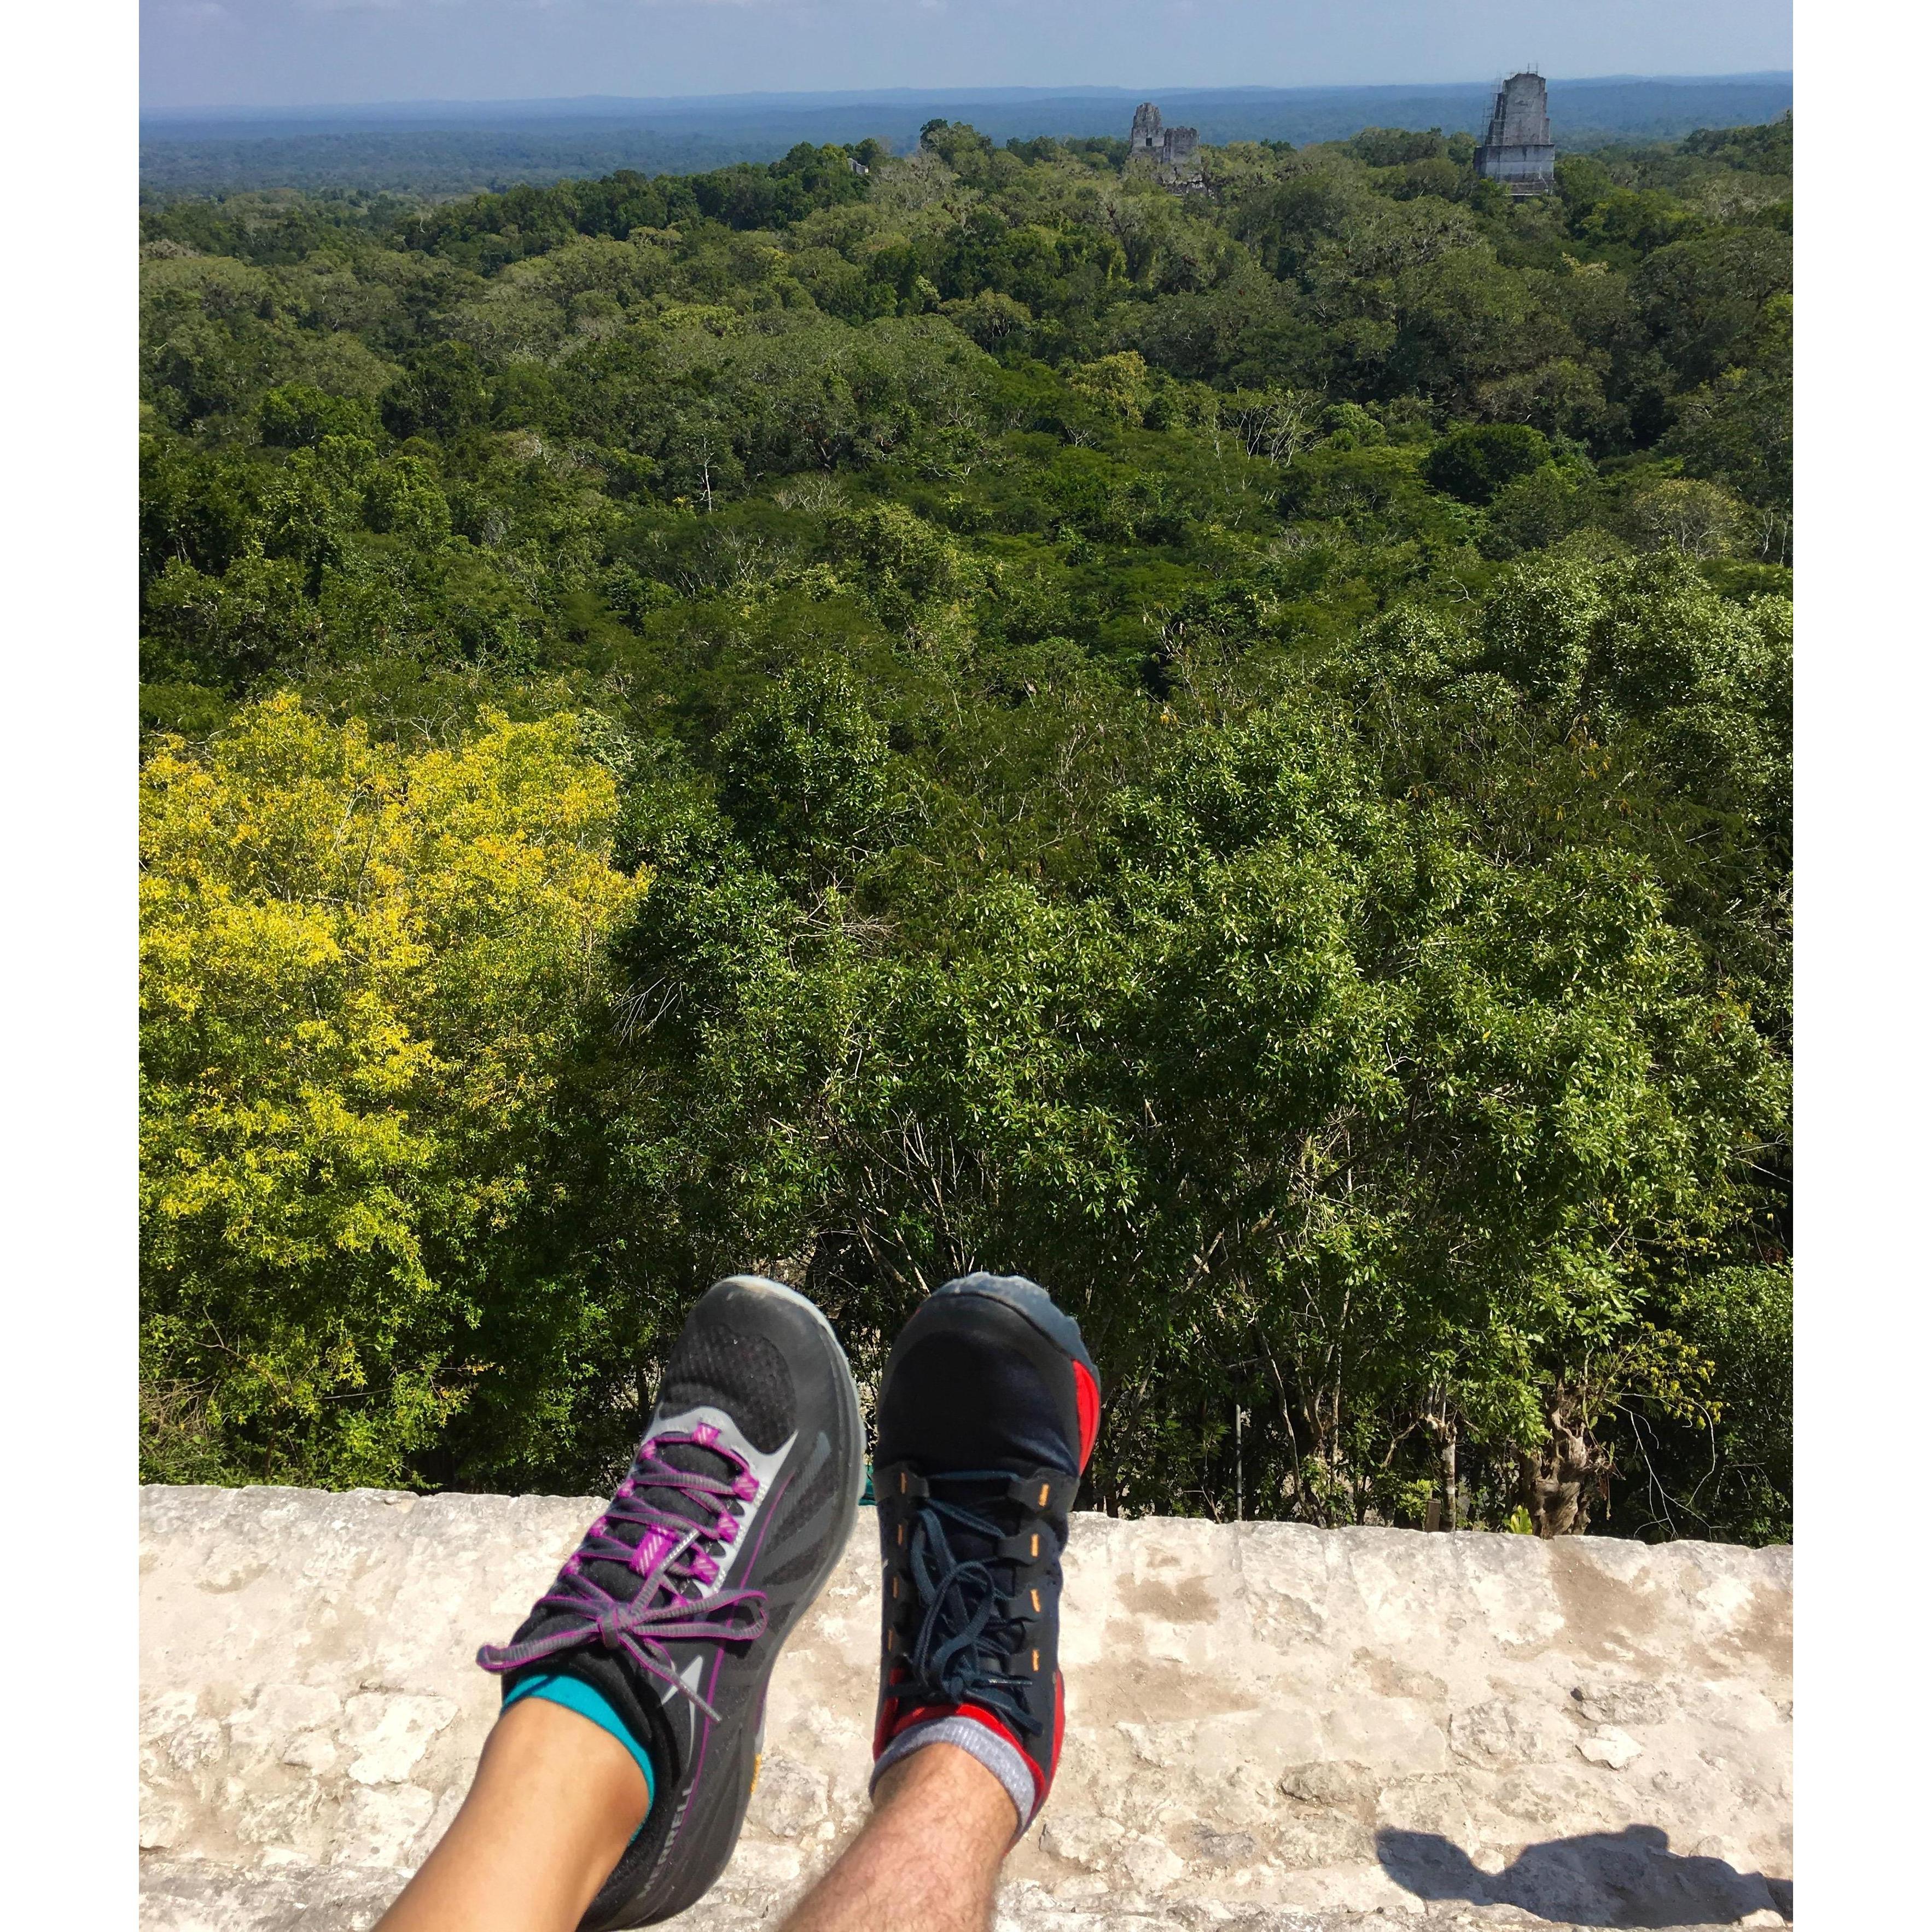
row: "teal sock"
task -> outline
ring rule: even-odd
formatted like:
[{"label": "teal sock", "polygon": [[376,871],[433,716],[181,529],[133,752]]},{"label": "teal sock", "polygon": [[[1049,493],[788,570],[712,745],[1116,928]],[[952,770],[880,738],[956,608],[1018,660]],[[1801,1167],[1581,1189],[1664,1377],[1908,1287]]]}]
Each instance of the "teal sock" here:
[{"label": "teal sock", "polygon": [[602,1728],[622,1744],[636,1762],[645,1779],[647,1791],[646,1820],[655,1796],[655,1774],[649,1754],[631,1733],[615,1709],[595,1687],[574,1676],[538,1674],[523,1679],[508,1691],[503,1700],[504,1708],[526,1696],[532,1696],[572,1710]]}]

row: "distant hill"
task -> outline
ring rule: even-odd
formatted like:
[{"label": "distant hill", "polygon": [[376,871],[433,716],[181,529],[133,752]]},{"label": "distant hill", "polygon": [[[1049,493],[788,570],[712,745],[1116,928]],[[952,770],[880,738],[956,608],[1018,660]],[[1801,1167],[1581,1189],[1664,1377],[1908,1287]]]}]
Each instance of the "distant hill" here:
[{"label": "distant hill", "polygon": [[[1492,82],[1428,86],[1285,88],[1002,89],[472,103],[406,103],[293,110],[213,110],[148,114],[142,120],[141,181],[145,194],[163,197],[280,188],[354,189],[436,196],[632,168],[644,173],[683,172],[778,157],[797,142],[854,142],[870,136],[903,152],[932,118],[966,121],[994,139],[1126,134],[1135,101],[1154,98],[1168,121],[1194,124],[1207,144],[1265,139],[1306,143],[1345,138],[1370,125],[1480,131],[1490,108]],[[1763,123],[1790,108],[1793,89],[1789,73],[1688,78],[1627,76],[1550,82],[1550,107],[1557,143],[1571,148],[1679,137],[1695,128]]]}]

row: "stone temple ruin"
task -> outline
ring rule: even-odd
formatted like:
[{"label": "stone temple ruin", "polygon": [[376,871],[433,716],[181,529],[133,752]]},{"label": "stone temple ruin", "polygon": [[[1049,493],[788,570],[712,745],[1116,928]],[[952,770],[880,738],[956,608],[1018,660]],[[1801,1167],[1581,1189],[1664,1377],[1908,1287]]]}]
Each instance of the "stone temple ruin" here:
[{"label": "stone temple ruin", "polygon": [[1142,102],[1136,109],[1130,135],[1130,157],[1145,157],[1154,162],[1157,178],[1170,185],[1183,186],[1198,184],[1202,176],[1196,155],[1198,144],[1198,130],[1193,127],[1163,127],[1160,108],[1151,102]]},{"label": "stone temple ruin", "polygon": [[1533,72],[1519,72],[1504,81],[1496,97],[1485,141],[1476,151],[1474,164],[1478,175],[1500,182],[1513,200],[1553,193],[1556,149],[1552,145],[1544,77]]}]

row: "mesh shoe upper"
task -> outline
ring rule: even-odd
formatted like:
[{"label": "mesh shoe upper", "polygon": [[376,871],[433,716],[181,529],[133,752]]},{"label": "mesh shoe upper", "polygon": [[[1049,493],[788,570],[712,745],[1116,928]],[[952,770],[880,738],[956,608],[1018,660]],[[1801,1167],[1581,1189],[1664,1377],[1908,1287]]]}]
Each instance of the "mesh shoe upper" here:
[{"label": "mesh shoe upper", "polygon": [[736,1276],[716,1286],[698,1304],[673,1351],[650,1425],[618,1490],[507,1646],[484,1646],[478,1661],[511,1683],[536,1671],[577,1677],[596,1687],[652,1759],[656,1795],[649,1818],[584,1916],[586,1932],[656,1922],[694,1904],[729,1860],[754,1778],[765,1688],[779,1646],[836,1562],[850,1529],[863,1464],[857,1400],[843,1354],[823,1318],[801,1297],[777,1284]]},{"label": "mesh shoe upper", "polygon": [[[508,1646],[483,1646],[477,1660],[487,1670],[506,1675],[562,1658],[592,1641],[710,1708],[680,1675],[665,1646],[670,1641],[747,1642],[764,1634],[766,1618],[762,1591],[720,1588],[746,1510],[764,1488],[754,1462],[766,1460],[793,1433],[795,1396],[782,1352],[765,1336],[692,1321],[673,1349],[652,1424],[613,1498]],[[697,1419],[680,1430],[666,1419],[713,1409],[730,1420]],[[731,1446],[733,1434],[760,1454],[756,1459]]]},{"label": "mesh shoe upper", "polygon": [[920,1306],[896,1347],[881,1391],[875,1483],[884,1574],[880,1701],[874,1746],[882,1760],[910,1729],[932,1722],[964,1720],[994,1733],[1023,1759],[1033,1790],[1014,1794],[1024,1826],[1038,1811],[1058,1764],[1064,1700],[1058,1660],[1058,1608],[1068,1519],[1098,1426],[1099,1383],[1074,1324],[1034,1285],[1017,1278],[976,1276],[950,1285]]}]

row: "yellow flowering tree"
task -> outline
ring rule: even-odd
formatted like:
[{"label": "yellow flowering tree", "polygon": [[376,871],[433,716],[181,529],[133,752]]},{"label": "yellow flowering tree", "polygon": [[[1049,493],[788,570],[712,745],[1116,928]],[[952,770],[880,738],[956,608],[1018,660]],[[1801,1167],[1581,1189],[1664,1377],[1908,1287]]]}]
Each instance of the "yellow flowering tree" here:
[{"label": "yellow flowering tree", "polygon": [[616,788],[568,716],[524,724],[490,715],[468,742],[412,753],[373,740],[360,722],[334,725],[285,695],[246,708],[202,750],[164,738],[142,770],[142,1143],[144,1454],[150,1473],[175,1478],[362,1484],[401,1482],[505,1352],[502,1303],[527,1262],[533,1229],[563,1210],[568,1066],[594,1031],[605,995],[603,943],[644,890],[611,862]]}]

